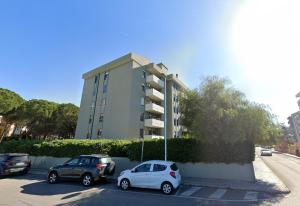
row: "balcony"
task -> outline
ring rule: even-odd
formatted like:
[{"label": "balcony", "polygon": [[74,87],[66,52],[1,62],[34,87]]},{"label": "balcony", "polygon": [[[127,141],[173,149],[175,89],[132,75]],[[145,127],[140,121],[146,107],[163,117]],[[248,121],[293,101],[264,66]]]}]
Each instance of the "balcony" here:
[{"label": "balcony", "polygon": [[163,101],[164,99],[164,94],[160,92],[155,89],[147,89],[146,92],[146,96],[156,101]]},{"label": "balcony", "polygon": [[164,136],[158,135],[144,135],[144,138],[147,139],[164,139]]},{"label": "balcony", "polygon": [[145,127],[158,128],[164,128],[164,122],[160,120],[154,119],[145,119],[144,123]]},{"label": "balcony", "polygon": [[158,105],[154,103],[147,103],[145,106],[145,111],[159,114],[163,114],[164,113],[164,109],[163,107]]},{"label": "balcony", "polygon": [[147,76],[146,81],[146,82],[152,86],[153,88],[160,89],[164,87],[164,82],[158,78],[158,77],[154,75],[149,75],[151,76]]},{"label": "balcony", "polygon": [[158,76],[164,75],[165,76],[167,75],[167,71],[165,67],[161,66],[161,67],[153,63],[151,63],[147,65],[146,68],[148,72],[149,70],[149,72]]}]

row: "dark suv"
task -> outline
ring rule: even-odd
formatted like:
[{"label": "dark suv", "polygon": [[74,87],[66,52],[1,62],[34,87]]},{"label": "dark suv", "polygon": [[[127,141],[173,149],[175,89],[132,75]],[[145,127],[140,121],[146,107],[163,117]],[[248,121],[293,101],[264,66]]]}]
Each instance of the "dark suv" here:
[{"label": "dark suv", "polygon": [[31,166],[31,162],[29,159],[29,155],[27,154],[12,153],[9,153],[5,154],[0,154],[0,175],[7,175],[19,173],[20,174],[25,174],[30,170]]},{"label": "dark suv", "polygon": [[71,159],[62,165],[58,165],[50,168],[48,175],[48,183],[52,184],[56,183],[58,180],[69,179],[69,180],[76,179],[80,180],[84,186],[89,186],[102,177],[106,177],[108,175],[112,176],[115,171],[115,164],[110,157],[105,155],[96,154],[94,155],[81,155],[77,157]]}]

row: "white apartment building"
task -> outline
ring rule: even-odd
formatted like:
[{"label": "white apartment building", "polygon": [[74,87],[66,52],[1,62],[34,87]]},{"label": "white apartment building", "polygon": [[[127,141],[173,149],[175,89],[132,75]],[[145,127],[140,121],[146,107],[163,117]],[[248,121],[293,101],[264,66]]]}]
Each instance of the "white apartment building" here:
[{"label": "white apartment building", "polygon": [[163,138],[165,131],[168,138],[177,137],[181,137],[184,129],[180,124],[179,117],[180,117],[178,97],[182,91],[187,90],[187,87],[178,79],[178,75],[168,74],[168,68],[162,63],[156,64],[145,58],[135,54],[130,53],[84,74],[83,73],[84,84],[80,108],[75,137],[79,139],[86,138],[90,139],[105,138],[111,138],[122,139],[143,137],[146,138]]}]

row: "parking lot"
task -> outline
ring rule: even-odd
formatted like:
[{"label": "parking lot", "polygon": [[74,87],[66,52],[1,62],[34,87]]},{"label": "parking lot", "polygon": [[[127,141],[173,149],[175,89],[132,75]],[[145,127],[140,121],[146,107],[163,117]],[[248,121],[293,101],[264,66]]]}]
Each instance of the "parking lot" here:
[{"label": "parking lot", "polygon": [[204,187],[182,186],[173,195],[163,195],[160,191],[140,189],[132,189],[128,191],[120,191],[113,180],[102,181],[89,188],[84,187],[78,182],[62,182],[57,184],[51,185],[46,182],[46,176],[41,174],[28,174],[21,176],[14,176],[0,179],[0,195],[1,193],[0,205],[155,205],[240,205],[252,205],[261,202],[260,200],[270,199],[271,201],[277,198],[281,198],[258,192],[223,189]]}]

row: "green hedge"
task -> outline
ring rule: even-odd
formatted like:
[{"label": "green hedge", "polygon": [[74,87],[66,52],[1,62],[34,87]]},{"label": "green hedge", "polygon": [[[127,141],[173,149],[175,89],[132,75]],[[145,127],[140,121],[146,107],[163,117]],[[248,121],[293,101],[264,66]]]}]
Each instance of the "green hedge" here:
[{"label": "green hedge", "polygon": [[[48,141],[26,140],[20,140],[18,141],[7,141],[0,144],[0,152],[17,152],[28,153],[31,155],[40,156],[71,157],[82,154],[94,154],[96,153],[107,154],[114,157],[127,157],[131,160],[139,161],[141,153],[141,141],[115,140],[58,140]],[[234,144],[230,144],[219,141],[214,143],[206,143],[196,139],[179,138],[168,140],[168,160],[179,162],[213,162],[236,163],[248,163],[254,161],[254,144],[250,142],[238,142]],[[146,140],[144,146],[144,160],[157,159],[164,159],[164,140]]]}]

